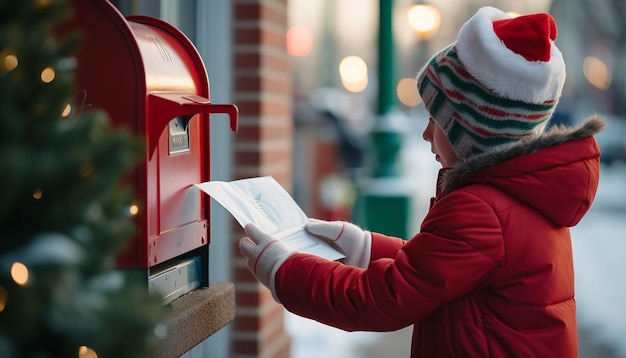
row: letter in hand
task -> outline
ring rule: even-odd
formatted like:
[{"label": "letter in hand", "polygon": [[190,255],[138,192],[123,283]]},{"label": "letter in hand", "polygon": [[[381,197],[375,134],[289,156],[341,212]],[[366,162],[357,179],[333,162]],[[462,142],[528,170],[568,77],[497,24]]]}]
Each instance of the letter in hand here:
[{"label": "letter in hand", "polygon": [[297,252],[290,249],[278,239],[265,232],[255,224],[250,223],[245,226],[245,231],[248,236],[242,238],[239,242],[239,247],[241,252],[247,259],[247,264],[249,269],[262,284],[270,289],[275,300],[280,303],[276,295],[275,286],[275,277],[276,273],[282,264],[291,256]]},{"label": "letter in hand", "polygon": [[365,231],[352,223],[341,221],[326,221],[315,219],[309,219],[305,225],[305,230],[312,234],[325,240],[335,247],[345,255],[344,263],[348,265],[363,268],[368,268],[371,256],[371,247],[372,237],[370,231]]}]

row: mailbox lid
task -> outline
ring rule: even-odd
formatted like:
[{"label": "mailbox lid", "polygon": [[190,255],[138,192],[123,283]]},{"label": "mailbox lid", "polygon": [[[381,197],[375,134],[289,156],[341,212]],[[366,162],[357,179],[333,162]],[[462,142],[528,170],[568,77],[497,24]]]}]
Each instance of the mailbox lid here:
[{"label": "mailbox lid", "polygon": [[189,39],[179,30],[167,23],[159,19],[145,16],[127,16],[129,26],[133,33],[136,44],[140,52],[145,76],[146,92],[184,92],[209,97],[208,77],[203,63],[197,51]]}]

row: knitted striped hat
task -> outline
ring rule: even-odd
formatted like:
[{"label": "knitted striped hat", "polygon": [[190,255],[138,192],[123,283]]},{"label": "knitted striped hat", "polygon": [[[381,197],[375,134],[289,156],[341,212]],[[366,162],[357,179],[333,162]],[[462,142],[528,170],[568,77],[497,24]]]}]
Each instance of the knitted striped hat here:
[{"label": "knitted striped hat", "polygon": [[565,78],[565,66],[561,53],[554,43],[557,35],[557,29],[553,18],[547,13],[532,14],[513,18],[494,7],[483,7],[462,26],[456,42],[445,48],[428,61],[417,77],[417,87],[427,110],[446,135],[459,159],[490,151],[499,146],[510,143],[543,130],[555,109],[561,94]]}]

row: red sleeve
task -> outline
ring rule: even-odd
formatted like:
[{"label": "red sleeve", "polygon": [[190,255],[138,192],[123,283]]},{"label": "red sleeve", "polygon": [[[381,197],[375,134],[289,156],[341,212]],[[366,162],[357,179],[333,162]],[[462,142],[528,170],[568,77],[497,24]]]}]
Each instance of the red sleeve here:
[{"label": "red sleeve", "polygon": [[371,255],[370,262],[383,258],[394,258],[398,253],[400,249],[404,246],[407,241],[401,239],[396,237],[388,236],[378,233],[372,232],[372,242]]},{"label": "red sleeve", "polygon": [[482,286],[501,265],[504,251],[499,221],[492,208],[482,200],[470,194],[461,192],[449,194],[434,206],[425,219],[420,233],[403,245],[392,258],[382,258],[372,261],[367,269],[352,267],[305,254],[297,254],[287,259],[276,274],[276,292],[283,305],[291,312],[344,330],[385,331],[397,330],[412,324],[427,316],[443,304]]}]

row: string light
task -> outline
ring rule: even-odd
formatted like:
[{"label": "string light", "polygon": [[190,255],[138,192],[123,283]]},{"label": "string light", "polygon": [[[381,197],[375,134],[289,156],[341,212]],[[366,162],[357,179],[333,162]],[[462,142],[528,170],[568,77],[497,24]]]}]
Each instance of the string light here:
[{"label": "string light", "polygon": [[23,286],[27,283],[29,279],[29,275],[28,268],[23,264],[19,262],[15,262],[11,267],[11,276],[15,283],[19,285]]},{"label": "string light", "polygon": [[95,168],[92,161],[86,161],[80,168],[80,174],[83,178],[87,178],[91,176],[94,173],[95,169]]},{"label": "string light", "polygon": [[2,312],[6,306],[8,301],[8,296],[9,296],[7,291],[4,287],[0,286],[0,312]]},{"label": "string light", "polygon": [[16,56],[12,54],[9,54],[4,57],[4,64],[5,68],[9,71],[11,71],[17,67],[18,65],[18,60]]},{"label": "string light", "polygon": [[80,346],[78,350],[78,357],[81,358],[97,358],[98,356],[95,351],[90,348],[86,346]]},{"label": "string light", "polygon": [[130,215],[133,216],[137,215],[139,210],[139,207],[136,205],[134,204],[130,206],[129,211]]},{"label": "string light", "polygon": [[67,104],[62,112],[61,116],[64,118],[68,117],[71,112],[72,108],[73,107],[69,104]]},{"label": "string light", "polygon": [[51,0],[37,0],[37,2],[36,3],[39,8],[44,8],[49,6],[51,2]]},{"label": "string light", "polygon": [[55,77],[55,72],[53,68],[49,67],[46,67],[41,73],[41,80],[45,83],[49,83],[53,81]]},{"label": "string light", "polygon": [[37,188],[33,193],[33,198],[37,199],[37,200],[41,199],[42,195],[42,190],[39,188]]}]

